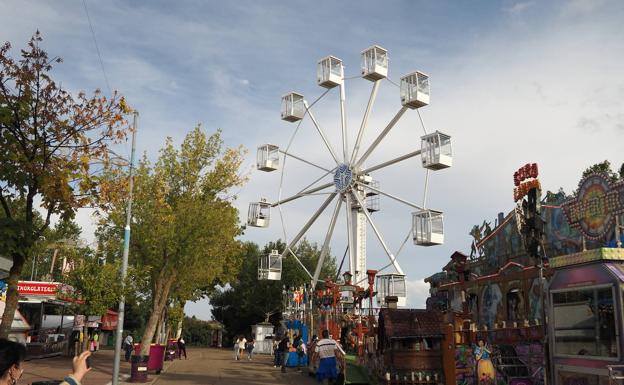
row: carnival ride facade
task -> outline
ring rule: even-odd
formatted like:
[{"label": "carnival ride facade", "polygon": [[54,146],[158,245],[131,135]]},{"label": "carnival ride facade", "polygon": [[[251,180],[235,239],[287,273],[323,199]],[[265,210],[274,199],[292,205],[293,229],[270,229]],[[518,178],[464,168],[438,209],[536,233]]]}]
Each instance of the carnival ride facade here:
[{"label": "carnival ride facade", "polygon": [[443,345],[455,354],[450,357],[443,355],[446,384],[471,384],[486,383],[476,371],[475,350],[480,339],[490,345],[497,376],[489,383],[504,384],[526,384],[585,385],[622,384],[624,364],[624,328],[621,317],[624,312],[624,274],[621,217],[624,212],[624,182],[613,183],[599,175],[590,175],[581,181],[576,196],[567,198],[564,193],[548,194],[541,204],[541,216],[545,223],[542,251],[548,258],[548,263],[540,274],[540,262],[528,257],[518,226],[519,218],[516,210],[499,215],[493,228],[487,223],[473,228],[473,253],[470,257],[456,251],[442,271],[426,279],[430,286],[430,296],[427,301],[427,309],[443,315],[445,325]]}]

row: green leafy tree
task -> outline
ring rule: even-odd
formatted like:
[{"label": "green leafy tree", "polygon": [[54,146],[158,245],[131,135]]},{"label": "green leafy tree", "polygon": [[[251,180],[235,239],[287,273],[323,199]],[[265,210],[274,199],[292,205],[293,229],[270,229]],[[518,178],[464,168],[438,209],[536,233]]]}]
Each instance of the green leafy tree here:
[{"label": "green leafy tree", "polygon": [[[8,42],[0,46],[0,211],[0,252],[14,260],[9,273],[6,306],[0,325],[0,338],[6,338],[10,330],[18,300],[17,282],[24,266],[43,238],[53,215],[71,219],[77,208],[95,204],[98,198],[105,198],[111,187],[100,182],[101,171],[111,167],[109,145],[126,137],[124,114],[126,106],[116,93],[110,98],[103,97],[98,89],[91,98],[82,92],[73,97],[50,77],[53,63],[61,63],[60,59],[52,58],[40,47],[41,35],[37,32],[22,51],[19,60],[10,55],[11,46]],[[37,221],[37,213],[40,208],[43,213],[41,222]]]},{"label": "green leafy tree", "polygon": [[[116,307],[121,297],[123,290],[119,277],[120,263],[112,263],[104,264],[85,249],[77,250],[70,260],[73,268],[63,276],[62,282],[72,288],[63,293],[74,300],[73,311],[77,314],[82,314],[88,317],[90,315],[104,315],[109,308]],[[83,350],[87,348],[89,339],[85,338],[83,342]],[[83,333],[87,336],[87,326],[85,322]],[[130,290],[131,286],[127,284],[126,288]]]},{"label": "green leafy tree", "polygon": [[[214,292],[210,297],[210,301],[213,308],[212,313],[216,320],[224,324],[230,337],[240,334],[249,334],[251,326],[268,318],[276,324],[279,319],[282,306],[282,291],[284,287],[300,287],[310,283],[310,278],[293,256],[286,256],[283,260],[281,281],[258,280],[258,258],[274,249],[282,253],[286,246],[283,242],[278,240],[277,242],[271,242],[261,249],[254,243],[248,242],[243,245],[243,262],[237,281],[228,289]],[[296,254],[308,271],[313,273],[320,255],[320,248],[316,243],[311,243],[303,239],[295,249]],[[327,256],[321,270],[321,278],[329,277],[334,278],[337,270],[335,257]]]},{"label": "green leafy tree", "polygon": [[[199,290],[209,284],[228,281],[236,276],[240,262],[240,243],[235,239],[241,232],[237,210],[232,204],[235,197],[230,191],[245,181],[239,172],[243,157],[243,149],[224,149],[220,131],[208,136],[197,126],[185,138],[179,149],[175,148],[171,139],[167,140],[156,161],[153,165],[144,157],[138,166],[135,181],[135,192],[130,257],[130,263],[147,276],[144,296],[151,301],[151,307],[141,341],[141,353],[146,356],[164,311],[174,294],[180,302],[193,297]],[[106,233],[106,229],[117,233],[122,227],[126,206],[123,199],[119,199],[101,232]]]},{"label": "green leafy tree", "polygon": [[619,171],[619,174],[614,172],[611,167],[611,163],[607,160],[596,164],[589,167],[583,172],[582,177],[584,178],[588,175],[594,173],[598,173],[606,175],[613,182],[614,182],[621,178],[624,174],[624,165],[623,163]]}]

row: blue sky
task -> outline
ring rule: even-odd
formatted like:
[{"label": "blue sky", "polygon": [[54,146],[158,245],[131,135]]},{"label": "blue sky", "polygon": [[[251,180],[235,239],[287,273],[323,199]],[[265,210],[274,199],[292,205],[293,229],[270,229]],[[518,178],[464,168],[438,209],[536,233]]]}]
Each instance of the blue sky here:
[{"label": "blue sky", "polygon": [[[418,69],[431,75],[432,103],[421,110],[428,131],[439,130],[452,135],[456,162],[451,169],[431,174],[427,205],[445,212],[446,243],[434,248],[421,248],[408,244],[398,258],[409,279],[410,305],[422,306],[427,290],[421,279],[443,267],[453,250],[469,251],[471,226],[512,209],[512,173],[526,162],[539,162],[543,187],[573,191],[585,166],[607,159],[619,166],[624,160],[620,144],[624,138],[624,77],[621,72],[624,55],[624,3],[606,0],[540,1],[393,1],[389,2],[275,1],[102,1],[86,0],[110,86],[122,92],[141,113],[138,149],[153,157],[168,135],[179,141],[194,125],[201,123],[207,130],[222,129],[227,146],[243,145],[250,150],[245,170],[250,170],[250,182],[237,193],[243,221],[249,202],[264,197],[272,200],[278,197],[279,175],[252,171],[256,145],[269,142],[285,146],[295,127],[279,119],[280,95],[295,89],[313,100],[324,91],[315,84],[316,61],[329,53],[344,59],[347,77],[358,75],[360,51],[375,43],[387,48],[390,56],[390,78],[396,81],[405,73]],[[20,48],[38,28],[43,34],[46,50],[66,61],[54,70],[55,77],[69,90],[107,89],[81,0],[38,1],[0,0],[0,38]],[[415,159],[374,176],[387,191],[418,203],[423,199],[424,172]],[[409,111],[370,160],[370,165],[417,149],[422,131],[416,111]],[[382,210],[374,217],[393,251],[397,251],[409,227],[410,209],[382,198]],[[388,82],[383,82],[363,143],[368,145],[399,108],[398,89]],[[347,117],[350,131],[355,135],[372,83],[358,78],[347,81]],[[331,163],[311,125],[306,121],[293,142],[292,150],[327,166]],[[315,108],[317,116],[338,148],[338,95],[334,89]],[[287,231],[291,236],[320,204],[318,197],[283,208]],[[315,174],[314,169],[288,161],[283,194],[304,186]],[[270,229],[248,229],[243,238],[263,244],[284,234],[276,214]],[[371,234],[368,239],[371,269],[386,263],[382,250]],[[339,221],[331,250],[341,255],[346,244],[344,225]],[[88,240],[93,238],[88,210],[77,215]],[[321,222],[308,233],[310,241],[322,242],[326,225]],[[189,313],[208,318],[208,306],[204,302],[186,307]]]}]

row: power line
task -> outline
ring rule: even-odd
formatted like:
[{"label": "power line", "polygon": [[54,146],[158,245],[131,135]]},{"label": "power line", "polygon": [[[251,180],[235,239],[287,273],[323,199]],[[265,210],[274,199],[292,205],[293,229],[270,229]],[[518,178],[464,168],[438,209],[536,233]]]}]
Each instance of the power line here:
[{"label": "power line", "polygon": [[101,68],[108,91],[112,97],[112,92],[105,69],[102,58],[96,38],[94,30],[87,7],[86,0],[82,0],[83,4],[88,21],[91,33],[96,50],[99,60]]}]

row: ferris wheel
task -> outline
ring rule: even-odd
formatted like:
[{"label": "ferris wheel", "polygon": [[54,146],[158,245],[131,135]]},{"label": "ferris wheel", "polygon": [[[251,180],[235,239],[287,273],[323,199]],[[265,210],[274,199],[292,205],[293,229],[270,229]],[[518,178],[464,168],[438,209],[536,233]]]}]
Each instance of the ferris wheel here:
[{"label": "ferris wheel", "polygon": [[[387,268],[393,267],[396,272],[377,275],[378,303],[382,303],[387,295],[398,296],[398,306],[406,306],[405,275],[395,255],[390,249],[371,214],[379,210],[378,204],[380,195],[398,202],[413,213],[407,240],[411,236],[415,245],[428,246],[443,244],[444,239],[443,212],[425,208],[430,170],[436,171],[452,166],[452,152],[450,136],[438,131],[427,133],[421,118],[424,134],[421,138],[419,149],[372,166],[364,166],[365,162],[386,137],[408,109],[418,109],[429,104],[430,98],[429,76],[417,70],[400,78],[400,109],[367,148],[362,148],[362,141],[381,82],[388,77],[388,52],[382,47],[375,45],[361,52],[361,77],[374,83],[352,150],[348,143],[349,134],[345,112],[346,101],[344,67],[341,60],[333,56],[324,57],[317,64],[317,84],[327,90],[311,104],[301,94],[293,92],[283,95],[281,103],[281,119],[288,122],[299,122],[286,148],[271,144],[263,144],[257,148],[257,169],[266,172],[281,170],[279,192],[277,201],[271,202],[265,199],[250,203],[247,224],[256,227],[269,227],[272,209],[278,208],[285,239],[288,233],[282,210],[284,206],[313,195],[326,194],[326,198],[291,239],[286,239],[287,247],[281,255],[276,251],[260,257],[258,268],[258,280],[281,280],[282,259],[289,255],[295,259],[311,278],[312,289],[316,286],[324,261],[327,256],[338,218],[343,214],[346,220],[348,267],[354,283],[358,285],[367,280],[367,265],[366,246],[367,228],[371,229],[388,258],[389,264],[378,269],[380,273]],[[380,188],[372,176],[388,167],[418,156],[425,171],[423,204],[418,204]],[[313,272],[308,271],[295,253],[296,246],[322,214],[330,207],[334,203],[317,266]],[[311,108],[332,89],[337,87],[339,91],[341,142],[340,152],[336,151]],[[331,156],[332,166],[326,168],[291,151],[291,144],[306,116],[310,121],[323,143],[322,148]],[[285,162],[289,158],[324,171],[320,178],[311,177],[305,187],[292,195],[284,197],[282,191],[287,181],[284,174]]]}]

